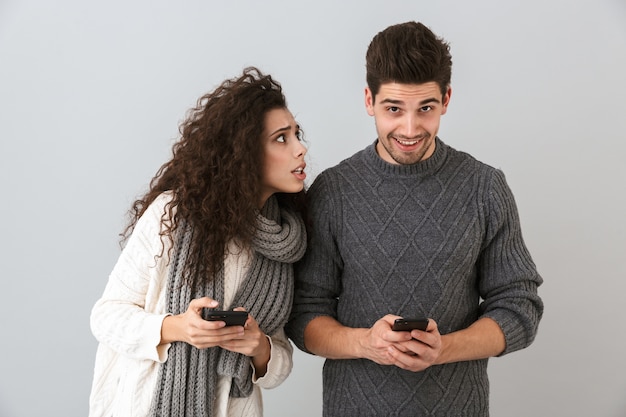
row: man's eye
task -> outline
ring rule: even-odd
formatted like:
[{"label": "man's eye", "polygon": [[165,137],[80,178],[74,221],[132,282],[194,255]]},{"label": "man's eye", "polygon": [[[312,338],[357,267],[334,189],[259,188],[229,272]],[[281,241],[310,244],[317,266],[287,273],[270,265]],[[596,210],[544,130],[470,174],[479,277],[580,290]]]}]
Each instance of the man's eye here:
[{"label": "man's eye", "polygon": [[427,112],[431,110],[432,110],[432,106],[425,106],[420,109],[421,112]]},{"label": "man's eye", "polygon": [[400,109],[398,107],[392,106],[393,107],[389,107],[388,110],[393,113],[399,112]]}]

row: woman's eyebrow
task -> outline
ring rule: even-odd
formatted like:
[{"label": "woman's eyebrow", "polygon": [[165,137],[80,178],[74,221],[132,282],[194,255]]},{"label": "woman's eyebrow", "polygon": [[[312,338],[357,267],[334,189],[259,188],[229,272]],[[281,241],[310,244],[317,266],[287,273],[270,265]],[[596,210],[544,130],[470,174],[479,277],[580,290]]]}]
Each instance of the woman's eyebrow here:
[{"label": "woman's eyebrow", "polygon": [[286,131],[290,130],[291,126],[289,125],[287,125],[287,126],[279,128],[270,134],[269,136],[272,136],[279,132]]}]

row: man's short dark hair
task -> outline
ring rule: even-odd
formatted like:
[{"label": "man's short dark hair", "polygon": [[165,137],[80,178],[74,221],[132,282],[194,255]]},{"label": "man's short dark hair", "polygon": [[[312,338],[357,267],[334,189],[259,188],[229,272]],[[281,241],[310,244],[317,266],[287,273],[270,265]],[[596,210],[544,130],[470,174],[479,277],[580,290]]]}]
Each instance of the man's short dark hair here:
[{"label": "man's short dark hair", "polygon": [[430,82],[437,82],[444,96],[450,84],[452,60],[448,43],[434,34],[431,30],[421,23],[417,22],[408,22],[390,26],[380,32],[372,39],[366,54],[366,80],[374,98],[383,83],[393,82],[405,84],[420,84]]}]

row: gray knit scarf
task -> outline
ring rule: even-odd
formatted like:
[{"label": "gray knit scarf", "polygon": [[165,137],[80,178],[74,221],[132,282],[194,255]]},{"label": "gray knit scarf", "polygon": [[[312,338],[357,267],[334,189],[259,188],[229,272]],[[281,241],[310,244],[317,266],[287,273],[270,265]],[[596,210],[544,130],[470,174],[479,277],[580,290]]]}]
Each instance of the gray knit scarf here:
[{"label": "gray knit scarf", "polygon": [[[252,243],[254,254],[246,278],[236,293],[232,305],[244,307],[254,317],[265,334],[272,335],[284,326],[290,313],[293,296],[293,271],[292,264],[302,257],[306,248],[306,231],[302,219],[292,212],[280,209],[275,197],[270,197],[258,217],[256,233]],[[167,360],[160,366],[155,395],[148,415],[155,417],[212,416],[218,376],[232,377],[230,397],[248,397],[252,392],[252,372],[250,358],[244,355],[216,347],[205,349],[198,349],[186,343],[174,342],[169,350]],[[222,268],[213,281],[196,291],[191,291],[188,285],[182,285],[184,280],[182,271],[189,251],[192,232],[186,225],[178,235],[171,260],[168,284],[168,311],[175,315],[185,312],[191,299],[207,296],[222,302],[224,297],[224,277]]]}]

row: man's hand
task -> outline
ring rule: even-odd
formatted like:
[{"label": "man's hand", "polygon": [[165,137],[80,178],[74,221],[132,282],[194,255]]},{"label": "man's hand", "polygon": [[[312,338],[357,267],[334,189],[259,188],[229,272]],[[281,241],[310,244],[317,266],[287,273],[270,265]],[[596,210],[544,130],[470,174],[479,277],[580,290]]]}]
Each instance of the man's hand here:
[{"label": "man's hand", "polygon": [[408,334],[411,339],[396,343],[388,347],[388,354],[391,359],[393,365],[414,372],[422,371],[436,363],[442,351],[442,339],[434,320],[430,319],[426,331],[418,330],[413,330],[410,332],[394,332]]}]

